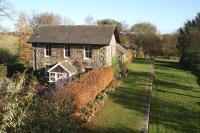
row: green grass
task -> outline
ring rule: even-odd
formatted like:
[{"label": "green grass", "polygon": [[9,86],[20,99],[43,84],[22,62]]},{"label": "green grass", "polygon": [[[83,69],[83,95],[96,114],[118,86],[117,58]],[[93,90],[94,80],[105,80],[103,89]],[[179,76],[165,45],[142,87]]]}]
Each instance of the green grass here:
[{"label": "green grass", "polygon": [[92,128],[91,131],[96,133],[100,132],[104,133],[106,132],[113,133],[111,132],[127,133],[140,132],[141,130],[144,108],[144,99],[147,93],[147,86],[149,75],[150,64],[146,64],[145,65],[144,60],[136,60],[135,63],[131,64],[129,67],[129,73],[128,77],[126,77],[118,88],[116,88],[116,91],[112,94],[109,97],[105,102],[105,104],[103,108],[99,112],[97,115]]},{"label": "green grass", "polygon": [[11,52],[15,54],[16,52],[17,54],[18,46],[19,41],[17,36],[9,35],[0,35],[0,48],[6,48],[10,50]]},{"label": "green grass", "polygon": [[197,78],[190,72],[184,69],[180,66],[178,62],[174,61],[164,60],[157,60],[156,62],[155,71],[156,77],[154,82],[153,95],[151,106],[150,120],[149,131],[151,133],[179,133],[177,132],[186,133],[200,133],[200,88],[197,83]]}]

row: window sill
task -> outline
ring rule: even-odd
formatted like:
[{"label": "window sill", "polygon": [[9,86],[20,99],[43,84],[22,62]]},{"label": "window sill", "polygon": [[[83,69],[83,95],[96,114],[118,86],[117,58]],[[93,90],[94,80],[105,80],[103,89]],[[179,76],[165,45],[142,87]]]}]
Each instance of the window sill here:
[{"label": "window sill", "polygon": [[66,56],[66,57],[63,58],[65,59],[70,59],[70,56]]},{"label": "window sill", "polygon": [[83,61],[84,60],[89,61],[93,59],[91,58],[84,57]]}]

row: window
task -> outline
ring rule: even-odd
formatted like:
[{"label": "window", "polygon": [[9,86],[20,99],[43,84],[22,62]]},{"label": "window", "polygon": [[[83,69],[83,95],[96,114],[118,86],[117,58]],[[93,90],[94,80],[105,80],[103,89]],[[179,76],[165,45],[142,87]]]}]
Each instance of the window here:
[{"label": "window", "polygon": [[56,74],[51,72],[49,76],[49,81],[52,82],[56,81],[55,75]]},{"label": "window", "polygon": [[85,45],[85,49],[84,47],[85,51],[85,58],[92,58],[92,49],[90,45]]},{"label": "window", "polygon": [[63,75],[62,73],[57,73],[57,77],[58,79],[62,79]]},{"label": "window", "polygon": [[51,44],[46,44],[45,47],[45,56],[48,56],[46,57],[51,56]]},{"label": "window", "polygon": [[70,45],[65,45],[64,48],[64,57],[70,57]]}]

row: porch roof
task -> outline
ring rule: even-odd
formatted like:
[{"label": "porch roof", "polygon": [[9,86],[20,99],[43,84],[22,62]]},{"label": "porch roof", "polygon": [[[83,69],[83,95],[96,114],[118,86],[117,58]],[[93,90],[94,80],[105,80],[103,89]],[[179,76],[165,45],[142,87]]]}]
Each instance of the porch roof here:
[{"label": "porch roof", "polygon": [[47,71],[50,72],[55,69],[55,68],[59,66],[67,72],[70,73],[76,73],[77,72],[77,68],[74,66],[68,61],[62,61],[60,62],[55,65],[50,69]]}]

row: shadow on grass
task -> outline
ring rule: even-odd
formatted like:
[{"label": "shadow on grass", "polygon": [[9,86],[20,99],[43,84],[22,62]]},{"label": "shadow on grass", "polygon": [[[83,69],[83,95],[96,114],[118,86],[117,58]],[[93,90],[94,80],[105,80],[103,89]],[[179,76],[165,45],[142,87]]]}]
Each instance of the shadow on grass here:
[{"label": "shadow on grass", "polygon": [[138,133],[142,132],[138,130],[133,130],[126,127],[119,126],[118,128],[112,128],[106,127],[91,129],[86,129],[85,128],[84,133]]},{"label": "shadow on grass", "polygon": [[[167,130],[171,132],[181,132],[196,133],[200,132],[200,109],[197,101],[198,101],[200,93],[200,91],[195,90],[195,88],[190,87],[186,86],[176,83],[172,80],[171,81],[167,70],[165,69],[176,69],[173,71],[185,70],[179,64],[175,62],[163,61],[156,61],[156,64],[159,70],[160,71],[156,73],[160,76],[160,78],[167,75],[169,80],[167,81],[168,80],[162,81],[164,80],[155,79],[154,84],[154,93],[159,92],[164,93],[175,94],[173,95],[168,95],[170,96],[169,100],[173,98],[177,100],[171,101],[172,100],[167,101],[166,99],[159,97],[159,95],[153,95],[153,99],[151,103],[150,125],[154,124],[156,125],[156,129],[154,131],[153,127],[150,128],[150,132],[162,132],[166,132],[165,130],[163,131],[162,128],[163,127]],[[179,100],[177,96],[186,96],[190,98],[188,99],[183,98],[185,97],[179,97]],[[187,104],[191,106],[191,108],[186,108]],[[163,74],[158,74],[161,70]],[[181,106],[182,104],[186,104],[185,106]],[[177,89],[182,91],[177,91]],[[159,88],[156,87],[159,86]],[[183,82],[185,81],[184,79]]]},{"label": "shadow on grass", "polygon": [[165,81],[157,79],[154,81],[154,83],[155,85],[164,86],[172,90],[172,89],[183,90],[187,91],[190,92],[188,91],[194,92],[198,93],[196,94],[200,93],[200,89],[198,92],[198,90],[194,90],[196,89],[190,86],[187,86],[175,83],[176,82],[170,82],[165,80]]},{"label": "shadow on grass", "polygon": [[[122,84],[117,88],[116,88],[115,92],[109,95],[109,98],[114,102],[127,109],[132,110],[135,112],[138,112],[135,114],[134,113],[131,115],[134,115],[139,114],[144,112],[144,101],[147,94],[147,89],[146,89],[148,77],[149,77],[149,73],[148,72],[140,71],[129,70],[128,76],[125,78],[123,80]],[[126,125],[115,125],[115,127],[97,127],[92,127],[94,128],[88,127],[90,128],[85,131],[88,133],[92,132],[95,133],[138,133],[142,132],[140,131],[134,127],[134,125],[133,124],[132,128],[127,128]],[[134,118],[131,122],[134,124],[134,120],[135,122]],[[137,116],[137,120],[138,118],[140,116]],[[129,117],[127,116],[126,116],[124,117]],[[130,123],[127,124],[130,125]]]},{"label": "shadow on grass", "polygon": [[158,67],[164,67],[165,69],[172,68],[180,70],[184,70],[186,69],[182,67],[184,66],[180,66],[182,65],[178,62],[173,62],[169,60],[156,60],[156,64],[157,66],[156,67],[160,66]]},{"label": "shadow on grass", "polygon": [[182,132],[195,133],[200,132],[200,112],[198,111],[193,110],[189,110],[177,104],[164,101],[162,99],[154,98],[151,106],[150,123],[153,124],[161,125],[168,129],[172,129],[178,131],[178,132]]},{"label": "shadow on grass", "polygon": [[144,58],[135,58],[133,62],[139,64],[151,64],[152,63],[152,59]]},{"label": "shadow on grass", "polygon": [[128,77],[124,79],[123,84],[119,87],[117,88],[115,93],[111,94],[111,96],[110,96],[113,100],[115,102],[125,107],[126,108],[137,111],[143,113],[144,113],[144,101],[147,94],[147,90],[146,89],[147,83],[144,82],[147,81],[149,74],[148,72],[140,72],[130,71]]}]

